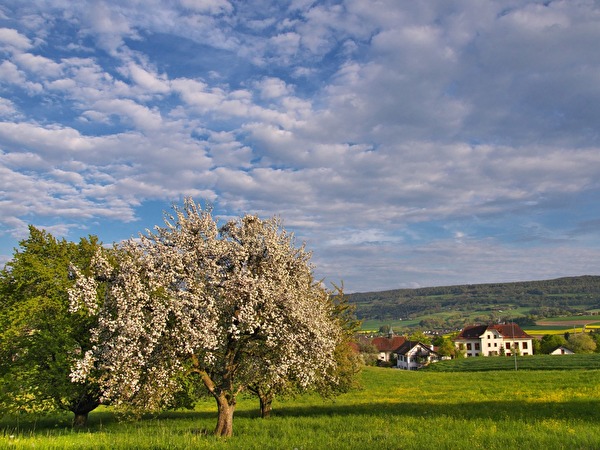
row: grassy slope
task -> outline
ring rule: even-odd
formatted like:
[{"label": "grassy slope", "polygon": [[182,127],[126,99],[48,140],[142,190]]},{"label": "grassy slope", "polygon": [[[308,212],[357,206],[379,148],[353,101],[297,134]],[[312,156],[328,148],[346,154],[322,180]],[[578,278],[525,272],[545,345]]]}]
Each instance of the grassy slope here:
[{"label": "grassy slope", "polygon": [[531,449],[596,448],[600,445],[600,370],[464,372],[460,373],[412,372],[368,367],[363,374],[364,389],[343,395],[332,402],[308,395],[296,399],[275,402],[275,416],[267,421],[257,418],[257,403],[252,399],[241,400],[235,418],[234,437],[228,440],[219,440],[203,434],[201,430],[213,428],[215,421],[214,405],[210,402],[200,404],[195,412],[173,413],[137,422],[118,423],[110,412],[92,413],[90,431],[74,432],[62,422],[56,426],[52,422],[22,423],[14,430],[15,423],[4,423],[4,433],[0,433],[0,448],[156,448],[281,449],[345,449],[390,448],[417,449],[427,448],[446,449],[480,448],[491,449],[527,448]]}]

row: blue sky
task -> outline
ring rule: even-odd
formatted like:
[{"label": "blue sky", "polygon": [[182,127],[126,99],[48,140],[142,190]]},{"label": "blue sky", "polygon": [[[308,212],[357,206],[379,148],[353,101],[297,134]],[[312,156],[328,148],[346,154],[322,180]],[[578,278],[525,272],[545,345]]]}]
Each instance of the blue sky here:
[{"label": "blue sky", "polygon": [[0,263],[8,261],[30,223],[73,241],[93,233],[106,243],[123,240],[162,223],[162,213],[187,196],[212,205],[221,218],[251,213],[264,217],[278,215],[312,251],[318,277],[344,285],[349,292],[424,286],[529,280],[599,273],[600,177],[600,5],[593,1],[486,1],[482,0],[407,2],[392,0],[289,1],[161,0],[77,1],[58,0],[30,1],[4,0],[0,6]]}]

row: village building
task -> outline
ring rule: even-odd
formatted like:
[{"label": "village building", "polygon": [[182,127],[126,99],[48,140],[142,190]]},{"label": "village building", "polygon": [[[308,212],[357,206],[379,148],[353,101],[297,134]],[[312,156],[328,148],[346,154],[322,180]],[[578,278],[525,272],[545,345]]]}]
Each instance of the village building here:
[{"label": "village building", "polygon": [[548,354],[553,355],[564,355],[573,354],[575,353],[571,350],[563,346],[559,346],[553,350]]},{"label": "village building", "polygon": [[378,354],[378,361],[388,363],[392,361],[392,357],[395,350],[401,346],[407,339],[403,336],[396,336],[391,333],[389,337],[377,337],[371,340],[371,344],[377,348]]},{"label": "village building", "polygon": [[410,341],[407,340],[399,347],[394,351],[397,359],[396,367],[400,369],[409,370],[416,370],[432,362],[438,361],[440,359],[440,355],[433,350],[433,346],[426,345],[420,342]]},{"label": "village building", "polygon": [[533,355],[533,337],[524,332],[519,325],[512,323],[506,324],[474,325],[465,327],[455,339],[455,346],[460,350],[464,352],[466,357],[485,356],[492,356],[501,355],[510,356],[514,354],[523,355]]}]

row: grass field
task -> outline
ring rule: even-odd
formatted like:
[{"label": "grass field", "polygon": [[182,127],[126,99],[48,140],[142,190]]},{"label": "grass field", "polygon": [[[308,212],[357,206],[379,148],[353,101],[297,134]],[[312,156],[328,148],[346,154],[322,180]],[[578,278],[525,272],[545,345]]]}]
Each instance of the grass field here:
[{"label": "grass field", "polygon": [[[331,402],[309,394],[293,400],[276,401],[273,418],[265,420],[258,418],[257,401],[243,398],[239,403],[234,422],[234,436],[227,440],[216,439],[207,432],[215,426],[215,408],[212,402],[201,402],[194,412],[174,412],[133,422],[119,422],[110,410],[91,413],[89,429],[76,432],[69,427],[69,416],[24,420],[4,419],[1,423],[0,448],[73,449],[172,449],[195,448],[218,449],[424,449],[518,449],[591,449],[600,448],[600,370],[573,369],[578,366],[573,362],[570,370],[507,370],[448,372],[422,371],[414,372],[368,367],[362,374],[363,389],[343,395]],[[473,358],[465,361],[511,359],[505,358]]]},{"label": "grass field", "polygon": [[553,370],[600,370],[600,354],[593,353],[591,354],[553,355],[520,356],[516,358],[510,357],[488,357],[466,358],[437,362],[428,366],[424,371],[447,372],[474,372],[506,370],[546,371]]}]

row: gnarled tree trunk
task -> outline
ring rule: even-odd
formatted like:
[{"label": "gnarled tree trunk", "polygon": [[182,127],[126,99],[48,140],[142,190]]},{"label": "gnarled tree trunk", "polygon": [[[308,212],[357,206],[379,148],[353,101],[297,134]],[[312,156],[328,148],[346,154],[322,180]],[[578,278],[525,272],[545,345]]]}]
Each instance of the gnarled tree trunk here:
[{"label": "gnarled tree trunk", "polygon": [[270,390],[266,393],[259,391],[259,396],[261,416],[263,418],[269,418],[272,410],[272,404],[274,396]]},{"label": "gnarled tree trunk", "polygon": [[218,408],[218,419],[214,434],[218,436],[227,437],[232,436],[233,432],[233,419],[236,403],[236,396],[232,389],[231,377],[225,377],[218,387],[207,372],[198,368],[199,365],[196,357],[194,355],[192,358],[197,373],[201,376],[203,383],[216,400]]},{"label": "gnarled tree trunk", "polygon": [[81,428],[86,426],[88,418],[89,412],[85,412],[83,413],[74,413],[73,425],[71,425],[75,428]]},{"label": "gnarled tree trunk", "polygon": [[230,437],[233,433],[233,419],[236,403],[235,397],[229,393],[222,392],[221,394],[215,397],[218,407],[218,419],[215,431],[215,435],[225,437]]},{"label": "gnarled tree trunk", "polygon": [[99,395],[97,391],[91,389],[90,391],[82,393],[78,398],[72,400],[68,408],[73,414],[74,412],[73,427],[78,428],[86,427],[89,413],[100,405]]}]

